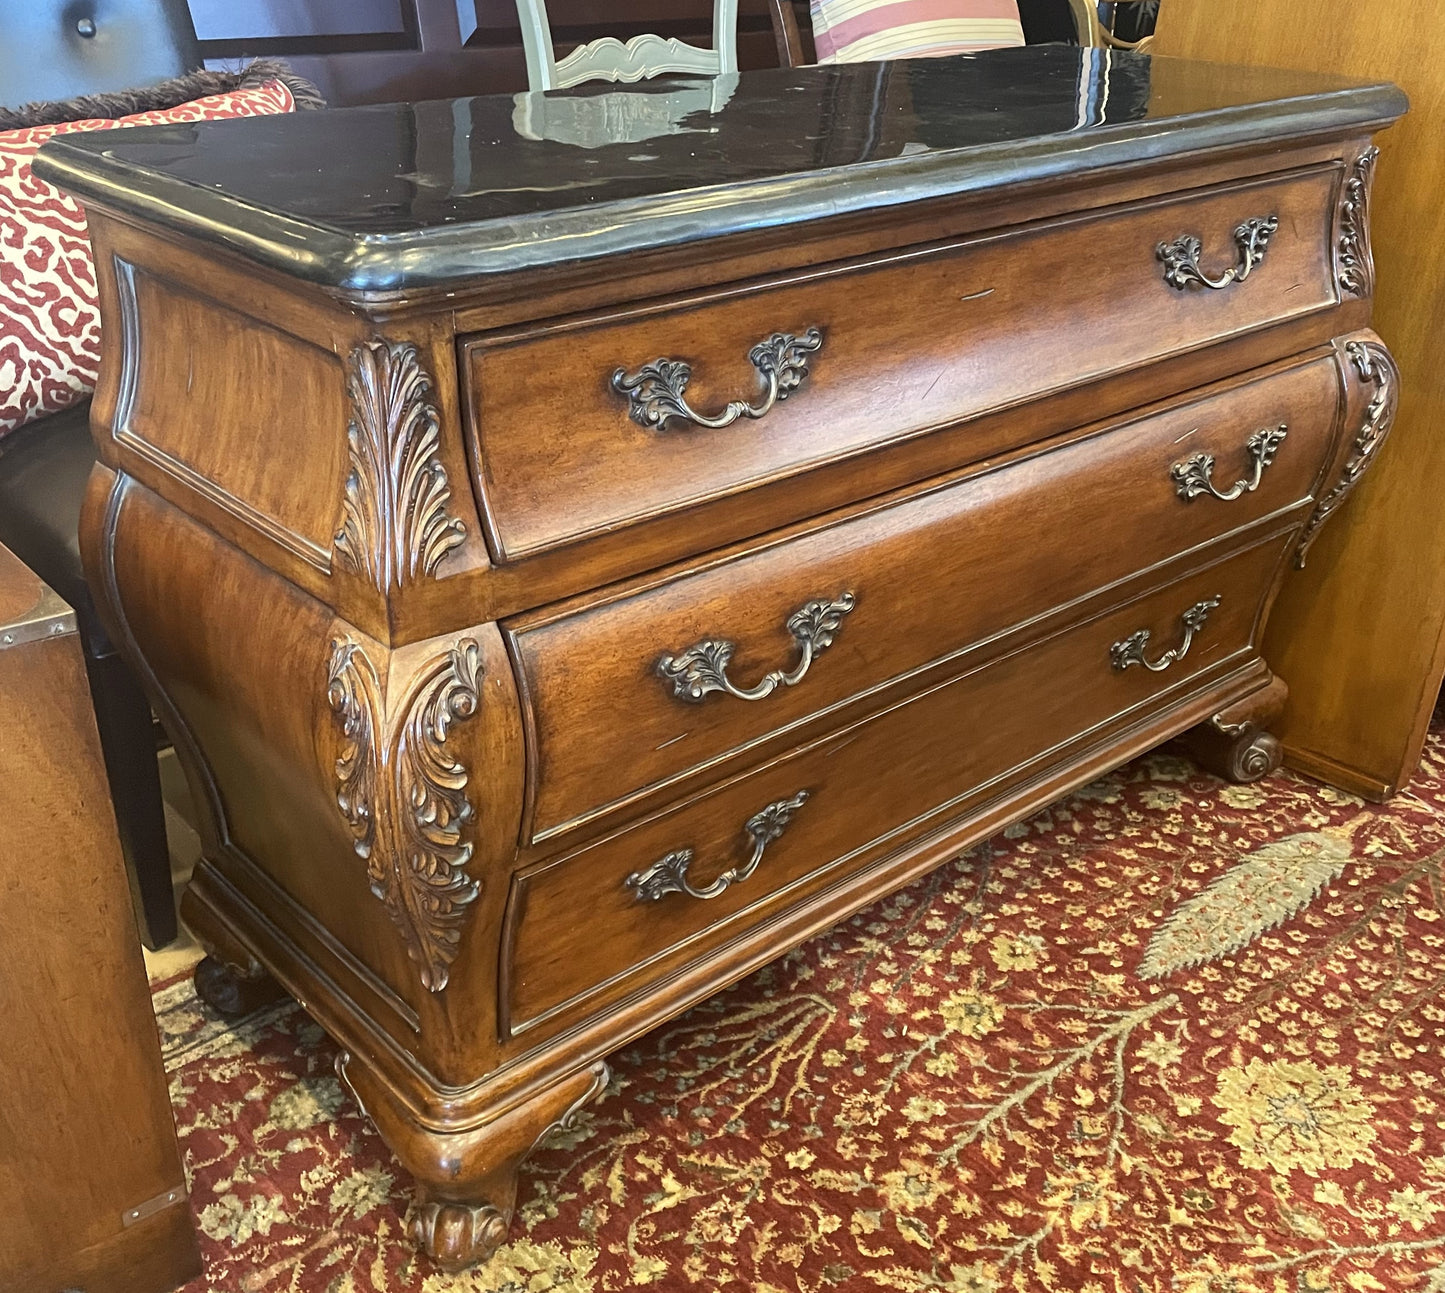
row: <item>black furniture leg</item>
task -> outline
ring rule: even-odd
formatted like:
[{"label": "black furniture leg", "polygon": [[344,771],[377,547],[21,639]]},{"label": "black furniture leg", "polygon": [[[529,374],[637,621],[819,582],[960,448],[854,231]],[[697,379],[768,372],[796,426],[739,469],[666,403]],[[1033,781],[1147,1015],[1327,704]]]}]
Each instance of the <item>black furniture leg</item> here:
[{"label": "black furniture leg", "polygon": [[147,698],[130,669],[118,655],[88,656],[86,660],[95,715],[114,805],[122,853],[125,859],[141,937],[146,946],[154,951],[177,938],[178,927],[151,710]]}]

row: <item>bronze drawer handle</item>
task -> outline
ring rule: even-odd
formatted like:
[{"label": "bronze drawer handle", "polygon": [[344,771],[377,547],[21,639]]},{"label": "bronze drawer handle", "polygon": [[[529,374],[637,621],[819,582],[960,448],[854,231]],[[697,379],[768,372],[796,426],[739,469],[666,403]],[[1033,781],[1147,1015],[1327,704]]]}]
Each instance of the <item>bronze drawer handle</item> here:
[{"label": "bronze drawer handle", "polygon": [[1217,489],[1212,480],[1215,457],[1208,453],[1199,453],[1172,465],[1170,472],[1179,497],[1187,501],[1207,493],[1222,501],[1231,501],[1257,489],[1261,482],[1264,470],[1272,464],[1276,453],[1287,436],[1287,425],[1257,429],[1246,441],[1246,454],[1251,467],[1249,476],[1223,491]]},{"label": "bronze drawer handle", "polygon": [[630,375],[621,366],[612,374],[612,388],[628,398],[630,417],[641,426],[660,431],[674,418],[703,428],[720,429],[730,426],[740,418],[761,419],[781,400],[787,399],[809,374],[809,355],[820,350],[823,339],[818,327],[810,327],[801,337],[779,332],[754,345],[748,359],[768,386],[763,400],[754,406],[745,400],[731,401],[720,414],[710,417],[691,409],[684,396],[692,373],[691,365],[682,360],[661,358],[643,366]]},{"label": "bronze drawer handle", "polygon": [[693,887],[686,875],[695,854],[690,847],[671,852],[644,870],[630,874],[623,883],[634,891],[638,901],[656,901],[671,893],[680,892],[697,899],[707,900],[718,896],[732,885],[747,880],[756,870],[768,845],[780,837],[796,813],[811,795],[805,788],[791,798],[770,804],[746,822],[744,829],[751,842],[750,856],[745,863],[722,873],[710,884],[702,888]]},{"label": "bronze drawer handle", "polygon": [[842,618],[856,606],[856,594],[846,590],[833,601],[811,600],[790,615],[785,625],[801,651],[800,659],[791,671],[772,670],[750,689],[738,688],[725,674],[736,643],[722,639],[704,639],[677,655],[663,655],[655,666],[658,674],[671,685],[674,696],[693,703],[701,702],[709,692],[722,691],[745,701],[762,700],[779,687],[792,687],[806,675],[816,654],[830,646],[841,627]]},{"label": "bronze drawer handle", "polygon": [[1271,236],[1278,230],[1278,215],[1250,218],[1235,228],[1233,236],[1240,255],[1239,263],[1223,271],[1218,278],[1211,278],[1201,269],[1202,241],[1195,235],[1184,235],[1171,242],[1161,242],[1156,249],[1156,256],[1164,264],[1164,282],[1183,292],[1191,282],[1210,289],[1218,290],[1246,279],[1254,267],[1263,261]]},{"label": "bronze drawer handle", "polygon": [[1180,615],[1183,635],[1180,645],[1167,651],[1156,660],[1149,660],[1146,654],[1152,633],[1145,628],[1110,646],[1111,665],[1118,672],[1138,664],[1153,672],[1160,672],[1186,657],[1196,633],[1202,630],[1212,611],[1220,605],[1222,597],[1217,596],[1198,602]]}]

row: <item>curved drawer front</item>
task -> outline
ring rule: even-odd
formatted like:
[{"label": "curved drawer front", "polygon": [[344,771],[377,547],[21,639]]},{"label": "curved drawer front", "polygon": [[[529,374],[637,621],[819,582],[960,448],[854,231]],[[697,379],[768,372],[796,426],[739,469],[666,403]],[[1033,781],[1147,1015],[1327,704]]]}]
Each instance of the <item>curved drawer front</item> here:
[{"label": "curved drawer front", "polygon": [[[579,852],[536,867],[514,881],[502,1007],[514,1033],[608,986],[590,1010],[641,986],[650,971],[660,976],[703,954],[823,883],[851,874],[919,835],[940,828],[1016,784],[1076,758],[1082,746],[1189,689],[1188,683],[1250,660],[1259,611],[1287,545],[1277,536],[1216,565],[951,682]],[[587,953],[578,954],[578,913],[586,913]]]},{"label": "curved drawer front", "polygon": [[733,492],[933,427],[939,427],[1338,303],[1329,247],[1336,171],[1323,169],[1054,223],[767,286],[535,329],[522,335],[476,337],[464,345],[483,499],[498,560],[512,559]]},{"label": "curved drawer front", "polygon": [[534,745],[532,839],[544,838],[629,797],[701,767],[769,734],[1310,497],[1331,441],[1341,391],[1334,357],[1322,357],[1254,379],[1048,452],[584,609],[507,624],[527,685]]}]

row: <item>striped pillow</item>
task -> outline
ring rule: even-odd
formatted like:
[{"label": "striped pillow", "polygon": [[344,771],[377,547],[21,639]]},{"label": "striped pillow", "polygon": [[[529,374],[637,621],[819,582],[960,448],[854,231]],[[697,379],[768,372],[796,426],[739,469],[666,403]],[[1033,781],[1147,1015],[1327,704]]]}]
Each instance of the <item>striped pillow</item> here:
[{"label": "striped pillow", "polygon": [[809,0],[818,63],[857,62],[899,58],[940,56],[1025,43],[1016,0]]}]

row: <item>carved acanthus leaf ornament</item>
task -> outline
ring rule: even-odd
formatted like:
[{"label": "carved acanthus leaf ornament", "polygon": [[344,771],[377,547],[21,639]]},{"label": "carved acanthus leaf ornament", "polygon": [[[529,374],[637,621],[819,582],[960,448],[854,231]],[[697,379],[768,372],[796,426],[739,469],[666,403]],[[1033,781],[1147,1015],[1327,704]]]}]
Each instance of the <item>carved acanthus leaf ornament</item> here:
[{"label": "carved acanthus leaf ornament", "polygon": [[434,573],[445,555],[464,541],[465,524],[447,511],[451,493],[447,473],[438,453],[440,438],[438,413],[428,396],[433,386],[414,344],[373,341],[354,348],[348,360],[347,388],[354,415],[347,428],[350,469],[345,488],[342,523],[333,540],[337,560],[348,570],[363,575],[383,594]]},{"label": "carved acanthus leaf ornament", "polygon": [[1386,439],[1395,419],[1399,396],[1399,374],[1393,358],[1381,343],[1353,341],[1345,343],[1345,351],[1361,381],[1373,390],[1362,424],[1356,433],[1352,450],[1339,479],[1332,489],[1319,500],[1302,533],[1295,555],[1295,567],[1304,568],[1309,550],[1324,523],[1356,487]]},{"label": "carved acanthus leaf ornament", "polygon": [[352,834],[355,852],[366,864],[368,882],[403,937],[409,957],[419,966],[423,985],[433,993],[445,989],[469,906],[479,896],[479,885],[466,872],[474,846],[464,837],[475,815],[466,793],[469,770],[446,749],[453,724],[475,716],[480,704],[481,648],[474,639],[464,638],[429,662],[408,686],[399,706],[390,707],[376,668],[361,644],[348,637],[333,642],[327,678],[327,700],[342,730],[343,746],[336,762],[337,804]]},{"label": "carved acanthus leaf ornament", "polygon": [[1374,288],[1374,267],[1370,238],[1369,200],[1379,149],[1373,145],[1363,151],[1356,160],[1344,185],[1339,217],[1338,278],[1341,289],[1356,296],[1368,296]]}]

